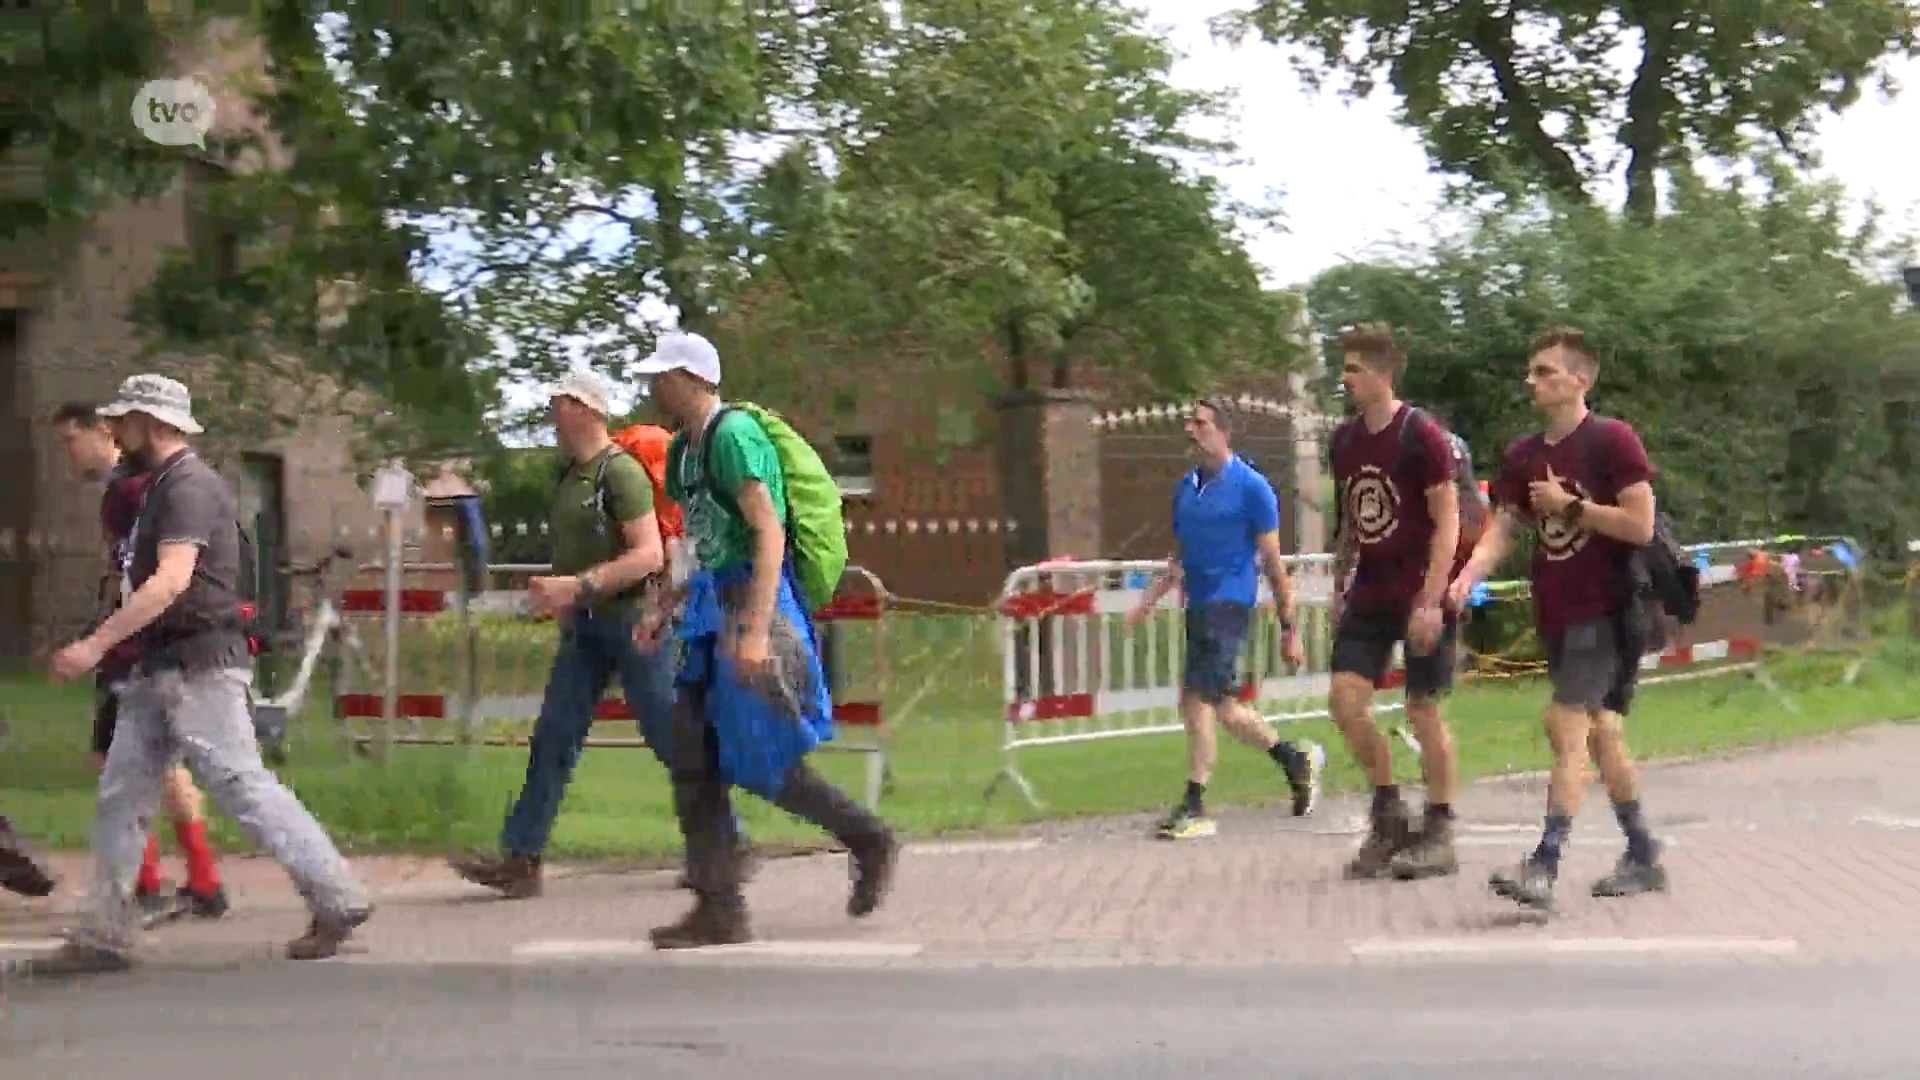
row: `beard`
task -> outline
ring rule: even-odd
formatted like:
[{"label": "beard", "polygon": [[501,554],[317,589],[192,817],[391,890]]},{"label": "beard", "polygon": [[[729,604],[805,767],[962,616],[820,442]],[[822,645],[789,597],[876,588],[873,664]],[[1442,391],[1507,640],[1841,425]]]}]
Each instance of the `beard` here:
[{"label": "beard", "polygon": [[157,456],[151,444],[146,444],[137,449],[123,449],[122,459],[131,471],[143,474],[151,471],[158,463]]}]

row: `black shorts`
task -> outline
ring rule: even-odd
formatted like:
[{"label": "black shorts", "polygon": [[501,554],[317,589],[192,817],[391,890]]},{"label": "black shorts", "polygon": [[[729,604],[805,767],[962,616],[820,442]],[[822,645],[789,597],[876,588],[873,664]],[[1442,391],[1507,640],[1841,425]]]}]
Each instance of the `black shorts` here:
[{"label": "black shorts", "polygon": [[[1394,646],[1406,642],[1408,619],[1396,616],[1350,610],[1344,611],[1335,636],[1331,665],[1332,672],[1358,675],[1378,687],[1388,673]],[[1442,634],[1434,649],[1425,656],[1416,656],[1406,649],[1405,660],[1407,693],[1410,698],[1425,699],[1440,696],[1452,687],[1457,661],[1458,617],[1451,613],[1444,613]]]},{"label": "black shorts", "polygon": [[1630,711],[1640,671],[1640,648],[1626,620],[1618,615],[1589,620],[1543,634],[1553,692],[1552,700],[1559,705],[1585,708],[1591,715],[1606,711],[1626,716]]},{"label": "black shorts", "polygon": [[91,748],[95,754],[104,757],[110,749],[116,728],[119,708],[119,688],[124,684],[125,676],[102,673],[96,678],[95,691],[95,701]]},{"label": "black shorts", "polygon": [[1209,704],[1217,705],[1230,699],[1238,688],[1239,659],[1251,621],[1251,607],[1222,600],[1190,606],[1186,613],[1183,688]]}]

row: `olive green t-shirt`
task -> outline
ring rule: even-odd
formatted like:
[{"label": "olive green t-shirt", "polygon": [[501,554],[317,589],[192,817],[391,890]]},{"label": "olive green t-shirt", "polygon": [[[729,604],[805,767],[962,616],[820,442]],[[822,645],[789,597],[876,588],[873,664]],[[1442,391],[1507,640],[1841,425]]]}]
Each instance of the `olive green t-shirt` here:
[{"label": "olive green t-shirt", "polygon": [[[669,446],[665,482],[666,494],[682,507],[689,539],[701,567],[716,573],[752,560],[753,550],[751,531],[737,512],[737,495],[744,482],[758,479],[767,489],[776,516],[784,520],[787,511],[786,494],[778,453],[763,428],[749,414],[729,411],[710,434],[713,446],[690,448],[686,432],[676,434]],[[702,472],[709,459],[715,475],[706,478]]]},{"label": "olive green t-shirt", "polygon": [[[572,462],[558,486],[551,511],[552,566],[555,576],[571,576],[613,559],[627,549],[622,527],[654,511],[652,484],[635,458],[613,445],[587,462]],[[612,614],[633,605],[639,591],[635,587],[626,598],[611,598],[594,605],[595,614]],[[597,487],[595,481],[604,459],[605,477]]]}]

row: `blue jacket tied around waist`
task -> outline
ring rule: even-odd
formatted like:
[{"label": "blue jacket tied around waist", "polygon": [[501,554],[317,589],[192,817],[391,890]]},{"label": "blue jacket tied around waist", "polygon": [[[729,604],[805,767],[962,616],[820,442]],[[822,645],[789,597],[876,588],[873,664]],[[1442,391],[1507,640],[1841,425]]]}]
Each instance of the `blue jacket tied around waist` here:
[{"label": "blue jacket tied around waist", "polygon": [[678,684],[704,687],[706,716],[718,738],[720,780],[769,799],[778,795],[790,770],[808,753],[833,737],[832,705],[812,618],[797,589],[790,562],[783,566],[769,651],[779,666],[776,687],[747,685],[738,678],[733,659],[717,646],[724,625],[723,605],[743,603],[751,578],[751,565],[732,566],[720,572],[698,571],[689,579],[684,614],[676,633],[681,651]]}]

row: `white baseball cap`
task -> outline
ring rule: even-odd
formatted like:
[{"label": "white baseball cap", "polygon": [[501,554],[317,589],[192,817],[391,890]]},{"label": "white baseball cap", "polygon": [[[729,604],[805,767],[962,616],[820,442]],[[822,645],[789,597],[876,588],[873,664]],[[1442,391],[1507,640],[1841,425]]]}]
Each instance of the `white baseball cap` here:
[{"label": "white baseball cap", "polygon": [[704,337],[694,333],[674,332],[661,337],[654,352],[634,369],[635,375],[654,376],[673,370],[683,370],[711,386],[719,386],[721,382],[721,367],[719,355],[714,345]]},{"label": "white baseball cap", "polygon": [[590,371],[577,370],[569,373],[550,387],[548,393],[549,400],[561,397],[572,398],[602,416],[610,416],[610,387],[600,376]]}]

